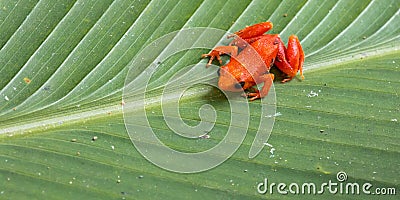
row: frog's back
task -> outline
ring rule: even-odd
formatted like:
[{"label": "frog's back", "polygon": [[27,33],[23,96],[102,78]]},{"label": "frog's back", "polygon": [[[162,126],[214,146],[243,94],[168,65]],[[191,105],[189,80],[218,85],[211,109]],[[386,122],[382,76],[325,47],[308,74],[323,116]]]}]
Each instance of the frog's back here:
[{"label": "frog's back", "polygon": [[256,76],[268,72],[273,63],[278,51],[278,46],[279,42],[276,41],[280,39],[278,35],[263,35],[261,38],[252,43],[241,51],[237,57],[237,62],[242,63],[251,75]]}]

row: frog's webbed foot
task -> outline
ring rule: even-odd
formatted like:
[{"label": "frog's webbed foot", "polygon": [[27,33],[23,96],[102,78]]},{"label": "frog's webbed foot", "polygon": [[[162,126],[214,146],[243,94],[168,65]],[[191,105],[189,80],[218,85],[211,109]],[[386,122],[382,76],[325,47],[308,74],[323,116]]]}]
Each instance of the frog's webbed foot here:
[{"label": "frog's webbed foot", "polygon": [[261,90],[259,90],[256,88],[252,88],[252,92],[249,92],[241,95],[248,98],[251,97],[249,100],[252,101],[256,99],[262,98],[268,95],[268,93],[273,83],[274,78],[274,74],[264,74],[264,75],[260,77],[260,81],[264,83],[264,84]]},{"label": "frog's webbed foot", "polygon": [[261,95],[259,91],[258,90],[255,92],[250,92],[242,94],[241,96],[248,98],[250,98],[249,100],[251,101],[261,98]]},{"label": "frog's webbed foot", "polygon": [[214,59],[217,58],[217,59],[221,65],[222,63],[222,61],[220,57],[221,54],[222,53],[215,50],[213,50],[209,53],[207,54],[203,54],[202,53],[201,58],[211,57],[210,58],[207,64],[206,63],[206,67],[209,67]]}]

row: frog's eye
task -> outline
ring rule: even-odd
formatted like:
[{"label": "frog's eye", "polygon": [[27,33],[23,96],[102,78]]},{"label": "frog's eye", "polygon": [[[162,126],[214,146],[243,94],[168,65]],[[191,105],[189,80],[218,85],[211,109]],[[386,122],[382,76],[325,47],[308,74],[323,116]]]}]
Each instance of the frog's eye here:
[{"label": "frog's eye", "polygon": [[238,83],[233,86],[237,89],[243,88],[245,84],[245,82],[240,82]]},{"label": "frog's eye", "polygon": [[218,76],[220,76],[220,72],[221,68],[218,68],[217,73]]}]

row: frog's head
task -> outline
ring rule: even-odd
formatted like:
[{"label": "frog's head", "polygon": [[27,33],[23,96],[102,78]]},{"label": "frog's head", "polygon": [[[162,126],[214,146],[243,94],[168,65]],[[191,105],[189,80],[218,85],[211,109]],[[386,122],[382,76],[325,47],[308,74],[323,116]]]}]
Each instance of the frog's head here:
[{"label": "frog's head", "polygon": [[236,68],[232,68],[225,65],[220,68],[218,72],[219,76],[218,87],[223,90],[226,91],[236,92],[240,92],[253,86],[251,83],[251,81],[247,81],[245,77],[247,77],[247,71],[237,67]]}]

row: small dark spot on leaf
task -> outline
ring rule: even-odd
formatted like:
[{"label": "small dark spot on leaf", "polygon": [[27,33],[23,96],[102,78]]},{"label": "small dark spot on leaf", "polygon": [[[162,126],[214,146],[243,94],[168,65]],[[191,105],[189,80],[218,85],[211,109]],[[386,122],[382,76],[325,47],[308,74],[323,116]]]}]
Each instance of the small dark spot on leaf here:
[{"label": "small dark spot on leaf", "polygon": [[43,89],[43,90],[48,91],[51,89],[50,86],[45,86]]}]

